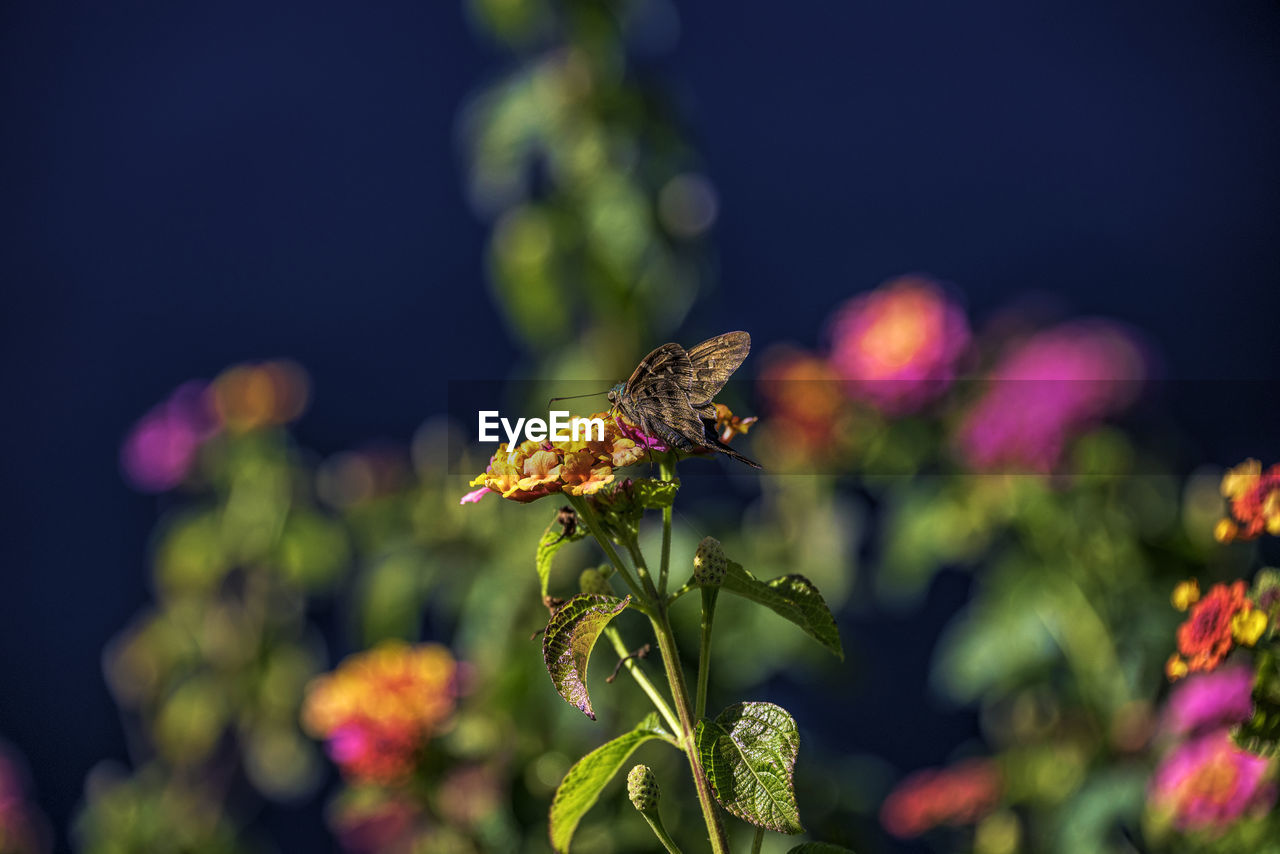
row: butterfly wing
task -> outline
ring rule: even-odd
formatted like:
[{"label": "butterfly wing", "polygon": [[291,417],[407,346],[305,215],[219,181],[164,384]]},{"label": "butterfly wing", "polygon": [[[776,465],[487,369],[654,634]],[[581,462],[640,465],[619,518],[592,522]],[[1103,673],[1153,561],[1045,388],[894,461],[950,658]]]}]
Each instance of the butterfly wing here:
[{"label": "butterfly wing", "polygon": [[641,361],[627,382],[618,402],[624,413],[647,433],[682,448],[686,448],[699,443],[703,433],[700,419],[689,403],[687,389],[693,380],[693,369],[688,354],[678,344],[668,343],[654,350]]},{"label": "butterfly wing", "polygon": [[715,411],[712,400],[749,354],[751,342],[748,332],[737,331],[726,333],[704,341],[687,351],[691,367],[692,378],[686,390],[690,405],[701,417],[714,419]]}]

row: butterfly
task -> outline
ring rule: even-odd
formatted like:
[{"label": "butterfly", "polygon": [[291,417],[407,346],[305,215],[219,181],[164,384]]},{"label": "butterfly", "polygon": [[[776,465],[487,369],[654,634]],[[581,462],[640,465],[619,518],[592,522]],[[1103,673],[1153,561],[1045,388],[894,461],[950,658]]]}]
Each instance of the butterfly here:
[{"label": "butterfly", "polygon": [[671,447],[686,451],[702,448],[710,448],[753,467],[760,468],[758,464],[719,441],[715,428],[716,411],[712,399],[723,387],[729,377],[744,361],[750,349],[750,335],[744,332],[731,332],[702,342],[688,351],[674,343],[663,344],[644,357],[627,381],[609,390],[608,399],[615,409],[647,435],[655,436]]}]

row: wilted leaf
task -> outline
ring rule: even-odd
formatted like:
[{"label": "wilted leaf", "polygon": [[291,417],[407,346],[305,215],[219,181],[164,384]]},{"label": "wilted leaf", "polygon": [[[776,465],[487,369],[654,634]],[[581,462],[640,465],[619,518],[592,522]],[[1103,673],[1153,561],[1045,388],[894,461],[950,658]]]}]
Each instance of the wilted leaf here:
[{"label": "wilted leaf", "polygon": [[595,715],[587,693],[585,680],[590,654],[600,634],[609,622],[626,608],[630,601],[630,595],[622,599],[604,595],[579,594],[566,602],[552,617],[544,634],[543,649],[544,661],[558,693],[594,721]]},{"label": "wilted leaf", "polygon": [[834,618],[817,588],[804,576],[795,574],[782,576],[762,583],[736,562],[729,561],[727,574],[723,581],[723,589],[763,605],[798,626],[843,661],[842,646]]},{"label": "wilted leaf", "polygon": [[782,707],[766,702],[744,702],[727,707],[714,721],[699,721],[695,736],[696,746],[717,800],[731,814],[753,825],[782,833],[802,833],[792,780],[799,743],[798,732],[793,718]]},{"label": "wilted leaf", "polygon": [[651,713],[633,730],[608,742],[584,756],[570,768],[557,790],[550,809],[549,827],[552,846],[558,852],[566,852],[580,819],[596,802],[601,792],[627,761],[636,748],[645,742],[660,735],[655,714]]}]

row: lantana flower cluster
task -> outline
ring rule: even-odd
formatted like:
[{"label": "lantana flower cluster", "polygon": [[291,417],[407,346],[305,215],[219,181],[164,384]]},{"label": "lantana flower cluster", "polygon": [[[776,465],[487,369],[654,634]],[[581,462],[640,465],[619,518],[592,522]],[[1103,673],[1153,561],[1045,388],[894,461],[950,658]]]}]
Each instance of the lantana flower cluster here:
[{"label": "lantana flower cluster", "polygon": [[1188,611],[1188,617],[1177,629],[1177,652],[1166,662],[1166,675],[1173,681],[1190,673],[1214,670],[1236,646],[1254,646],[1269,628],[1268,614],[1247,595],[1245,582],[1237,580],[1230,585],[1216,584],[1202,598],[1197,581],[1191,580],[1178,584],[1171,597],[1172,604],[1180,610]]},{"label": "lantana flower cluster", "polygon": [[347,777],[355,781],[394,784],[408,777],[415,766],[419,752],[452,716],[458,693],[459,666],[447,648],[437,644],[410,645],[399,641],[387,641],[372,649],[346,658],[335,671],[316,678],[308,687],[302,713],[304,727],[311,735],[325,740],[329,755]]},{"label": "lantana flower cluster", "polygon": [[[589,416],[572,416],[566,434],[574,435],[574,424],[598,418],[604,422],[603,438],[586,438],[600,434],[578,427],[579,440],[555,441],[526,441],[510,449],[506,442],[499,445],[485,471],[470,482],[476,489],[463,496],[460,504],[475,503],[491,492],[524,504],[555,493],[582,496],[594,495],[616,480],[615,470],[641,462],[654,453],[666,453],[669,449],[661,440],[643,433],[619,414],[606,411]],[[726,405],[716,404],[716,431],[724,443],[739,433],[745,434],[758,419],[737,417]]]},{"label": "lantana flower cluster", "polygon": [[299,417],[305,408],[309,394],[309,380],[301,367],[291,361],[279,360],[253,364],[246,363],[228,368],[211,381],[193,380],[182,384],[164,401],[151,409],[136,423],[122,445],[120,459],[123,472],[135,488],[145,492],[163,492],[175,488],[186,480],[194,470],[201,446],[223,432],[238,435],[257,429],[288,423]]},{"label": "lantana flower cluster", "polygon": [[970,759],[947,768],[921,770],[906,778],[886,798],[880,812],[881,824],[893,835],[903,839],[918,836],[939,825],[961,826],[975,823],[998,806],[1003,787],[1002,777],[996,763],[986,759]]},{"label": "lantana flower cluster", "polygon": [[[873,291],[854,297],[835,311],[828,329],[829,351],[824,354],[791,347],[778,348],[766,356],[760,383],[762,397],[769,401],[771,428],[781,452],[815,459],[829,457],[847,434],[880,429],[875,419],[894,419],[917,413],[942,400],[967,365],[976,369],[985,357],[975,343],[963,311],[941,283],[919,274],[892,279]],[[1050,472],[1057,466],[1071,439],[1130,404],[1146,374],[1146,359],[1133,332],[1117,323],[1099,320],[1072,321],[1007,342],[991,366],[980,374],[982,386],[949,428],[957,457],[972,470]]]},{"label": "lantana flower cluster", "polygon": [[1264,471],[1259,460],[1250,459],[1226,473],[1221,484],[1221,492],[1229,504],[1229,515],[1220,520],[1215,530],[1215,537],[1221,542],[1253,539],[1264,533],[1280,537],[1280,464],[1275,464]]},{"label": "lantana flower cluster", "polygon": [[1233,665],[1214,672],[1190,677],[1173,692],[1166,706],[1162,731],[1174,741],[1152,777],[1147,799],[1156,817],[1182,832],[1201,832],[1217,836],[1243,817],[1265,812],[1275,802],[1276,788],[1268,760],[1241,749],[1232,742],[1229,729],[1252,715],[1251,688],[1254,676],[1250,668]]}]

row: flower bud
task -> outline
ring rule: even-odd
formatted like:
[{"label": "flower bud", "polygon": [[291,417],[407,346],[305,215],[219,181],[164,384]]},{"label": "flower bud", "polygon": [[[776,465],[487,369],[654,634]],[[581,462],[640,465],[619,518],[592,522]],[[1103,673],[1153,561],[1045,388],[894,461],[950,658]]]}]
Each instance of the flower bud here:
[{"label": "flower bud", "polygon": [[614,595],[614,591],[602,573],[594,568],[587,568],[581,573],[579,579],[579,585],[582,593],[596,595]]},{"label": "flower bud", "polygon": [[647,812],[657,808],[660,796],[660,790],[655,776],[650,768],[646,765],[638,764],[631,769],[627,779],[628,795],[634,807],[641,812]]},{"label": "flower bud", "polygon": [[695,553],[694,560],[693,582],[698,585],[717,587],[722,583],[727,571],[727,560],[720,542],[713,537],[706,537],[700,542]]}]

